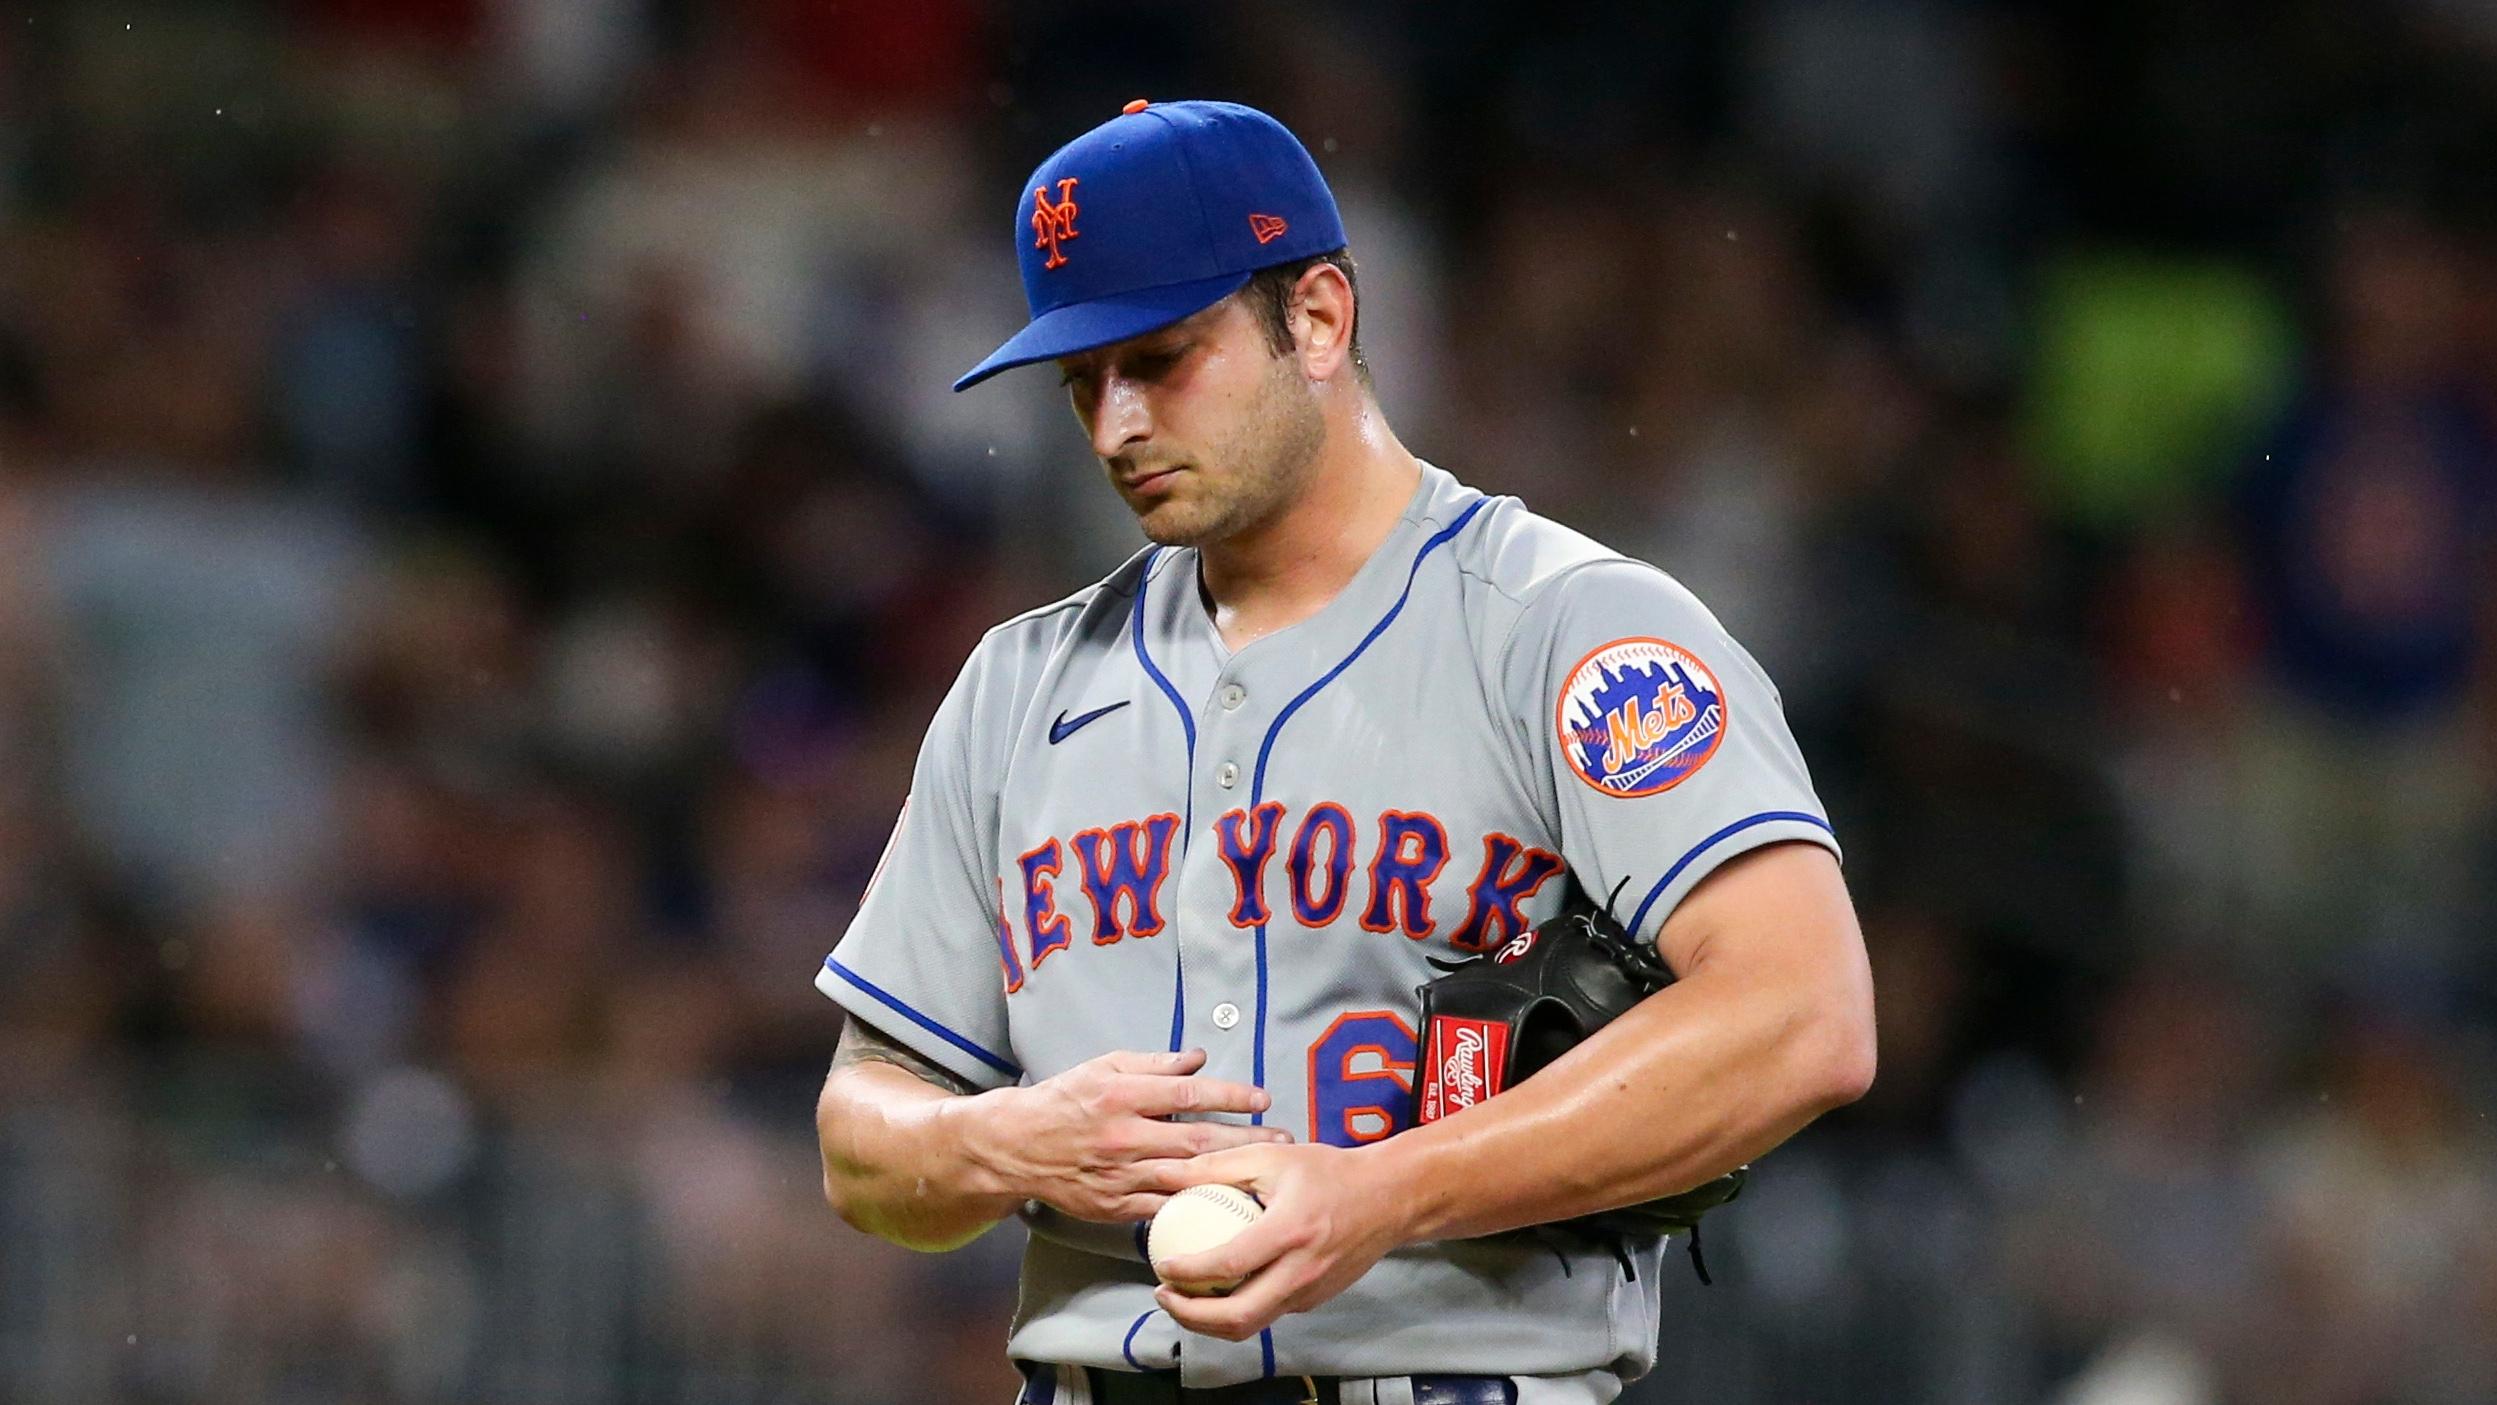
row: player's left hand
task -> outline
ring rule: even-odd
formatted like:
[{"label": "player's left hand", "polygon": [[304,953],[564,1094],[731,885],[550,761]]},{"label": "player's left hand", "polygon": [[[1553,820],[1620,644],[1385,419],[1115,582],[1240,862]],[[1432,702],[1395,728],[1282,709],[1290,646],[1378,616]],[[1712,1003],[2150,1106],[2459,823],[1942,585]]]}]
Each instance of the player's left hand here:
[{"label": "player's left hand", "polygon": [[1384,1174],[1379,1158],[1325,1144],[1291,1144],[1243,1147],[1194,1157],[1179,1164],[1185,1184],[1230,1184],[1248,1188],[1266,1207],[1263,1215],[1229,1242],[1200,1254],[1176,1257],[1164,1265],[1170,1277],[1186,1281],[1244,1281],[1227,1296],[1184,1296],[1166,1284],[1157,1288],[1157,1302],[1179,1325],[1191,1331],[1235,1341],[1248,1339],[1287,1314],[1311,1310],[1344,1290],[1405,1239],[1407,1200]]}]

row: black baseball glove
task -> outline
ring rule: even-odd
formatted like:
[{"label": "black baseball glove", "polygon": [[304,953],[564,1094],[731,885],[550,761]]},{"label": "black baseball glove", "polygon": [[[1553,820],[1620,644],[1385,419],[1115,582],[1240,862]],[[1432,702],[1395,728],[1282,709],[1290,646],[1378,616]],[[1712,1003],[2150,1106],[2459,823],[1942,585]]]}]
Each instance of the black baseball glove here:
[{"label": "black baseball glove", "polygon": [[[1581,903],[1492,951],[1457,962],[1432,960],[1445,974],[1418,988],[1424,1033],[1416,1098],[1419,1121],[1430,1122],[1472,1105],[1527,1078],[1647,997],[1675,981],[1674,974],[1654,951],[1633,939],[1608,912]],[[1679,1194],[1536,1227],[1610,1242],[1626,1266],[1630,1260],[1620,1244],[1624,1237],[1688,1232],[1691,1259],[1702,1283],[1710,1281],[1701,1253],[1698,1228],[1701,1214],[1738,1196],[1745,1171],[1741,1169]]]}]

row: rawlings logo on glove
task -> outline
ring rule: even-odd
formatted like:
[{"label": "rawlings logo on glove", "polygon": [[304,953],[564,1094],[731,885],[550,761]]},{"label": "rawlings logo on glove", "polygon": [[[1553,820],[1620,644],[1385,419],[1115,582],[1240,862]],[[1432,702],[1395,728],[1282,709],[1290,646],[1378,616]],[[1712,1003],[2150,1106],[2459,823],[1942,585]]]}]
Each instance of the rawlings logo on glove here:
[{"label": "rawlings logo on glove", "polygon": [[1432,1072],[1424,1080],[1418,1119],[1427,1123],[1472,1106],[1500,1090],[1509,1033],[1508,1026],[1490,1021],[1440,1016],[1427,1024],[1429,1042],[1423,1059]]}]

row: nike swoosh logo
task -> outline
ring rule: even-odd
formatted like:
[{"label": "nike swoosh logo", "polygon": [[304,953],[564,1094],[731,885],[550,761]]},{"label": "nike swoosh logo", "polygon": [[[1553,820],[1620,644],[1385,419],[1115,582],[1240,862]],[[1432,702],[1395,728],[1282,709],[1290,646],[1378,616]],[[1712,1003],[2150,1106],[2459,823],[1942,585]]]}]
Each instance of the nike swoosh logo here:
[{"label": "nike swoosh logo", "polygon": [[1054,745],[1062,742],[1081,728],[1109,713],[1129,705],[1129,700],[1124,700],[1088,712],[1070,719],[1063,709],[1049,729],[1049,742]]}]

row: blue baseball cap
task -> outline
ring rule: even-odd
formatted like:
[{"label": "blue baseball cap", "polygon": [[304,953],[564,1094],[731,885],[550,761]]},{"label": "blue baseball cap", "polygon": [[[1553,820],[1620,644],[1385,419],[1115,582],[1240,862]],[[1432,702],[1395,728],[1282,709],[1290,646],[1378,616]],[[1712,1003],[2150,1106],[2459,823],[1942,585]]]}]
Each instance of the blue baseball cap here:
[{"label": "blue baseball cap", "polygon": [[1273,117],[1243,105],[1211,101],[1153,102],[1128,102],[1120,115],[1070,142],[1042,162],[1017,197],[1015,236],[1031,321],[952,386],[958,392],[1002,370],[1109,345],[1180,321],[1242,288],[1256,270],[1344,248],[1346,240],[1333,196],[1305,147]]}]

